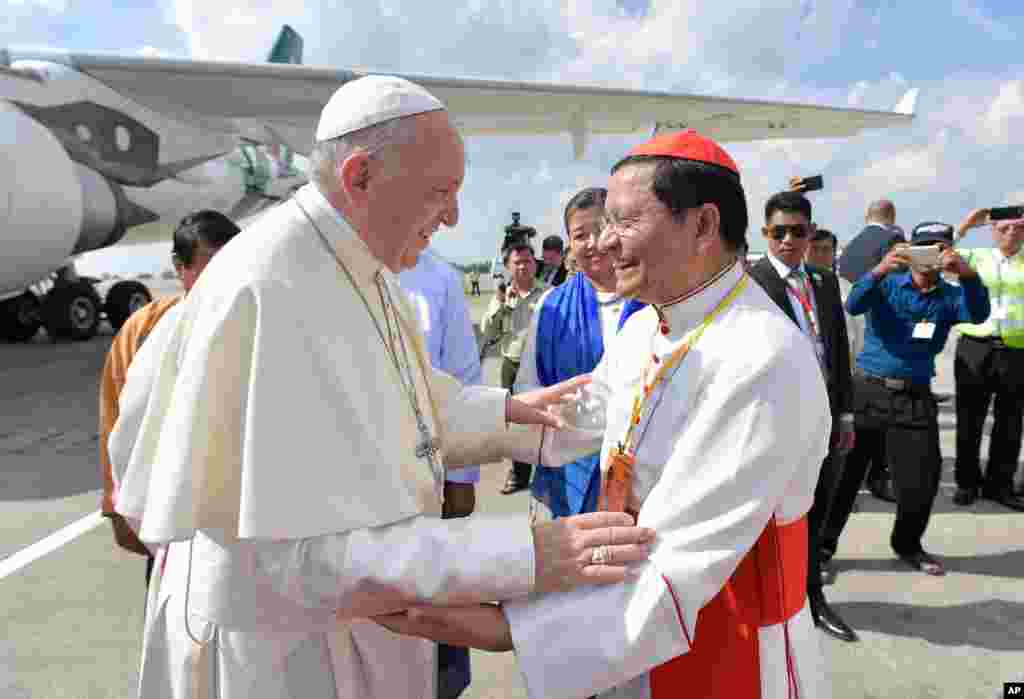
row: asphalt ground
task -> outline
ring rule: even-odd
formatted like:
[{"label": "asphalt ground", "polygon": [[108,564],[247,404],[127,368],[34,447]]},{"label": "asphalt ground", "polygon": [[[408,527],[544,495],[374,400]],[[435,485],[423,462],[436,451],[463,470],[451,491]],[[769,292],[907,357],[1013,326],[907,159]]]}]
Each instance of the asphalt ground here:
[{"label": "asphalt ground", "polygon": [[[942,407],[942,443],[946,461],[942,486],[924,545],[944,560],[950,572],[945,578],[932,578],[906,568],[894,558],[887,544],[895,507],[863,493],[834,560],[838,575],[825,593],[848,622],[861,634],[861,643],[847,644],[821,636],[831,667],[834,697],[979,698],[1002,697],[1002,682],[1024,679],[1024,517],[985,500],[968,509],[951,505],[955,423],[952,402]],[[108,524],[104,523],[0,580],[0,699],[97,699],[134,697],[145,600],[143,559],[115,548]],[[0,345],[0,571],[15,553],[95,511],[100,504],[96,430],[98,377],[111,337],[106,334],[86,343],[51,344],[41,337],[30,345]],[[526,697],[513,654],[473,653],[473,684],[463,696],[469,699]],[[485,465],[477,499],[480,514],[528,513],[527,495],[498,495],[505,473],[505,465]],[[952,394],[952,340],[940,359],[935,391]],[[497,361],[485,361],[485,378],[497,383]],[[478,320],[488,296],[470,301]]]}]

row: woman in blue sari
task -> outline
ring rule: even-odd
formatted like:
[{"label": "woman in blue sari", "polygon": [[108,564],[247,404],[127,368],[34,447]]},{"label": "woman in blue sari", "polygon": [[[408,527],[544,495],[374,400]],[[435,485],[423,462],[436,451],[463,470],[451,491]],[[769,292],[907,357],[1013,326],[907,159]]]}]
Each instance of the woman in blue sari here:
[{"label": "woman in blue sari", "polygon": [[[516,392],[553,384],[592,371],[604,354],[604,339],[616,333],[629,316],[644,305],[638,302],[621,298],[615,292],[615,275],[610,257],[598,251],[597,240],[602,228],[606,190],[602,188],[587,188],[577,193],[566,206],[564,220],[571,253],[575,258],[578,271],[542,297],[531,322],[516,382]],[[531,487],[532,496],[556,518],[596,510],[600,485],[599,455],[595,453],[561,468],[548,468],[538,463]]]}]

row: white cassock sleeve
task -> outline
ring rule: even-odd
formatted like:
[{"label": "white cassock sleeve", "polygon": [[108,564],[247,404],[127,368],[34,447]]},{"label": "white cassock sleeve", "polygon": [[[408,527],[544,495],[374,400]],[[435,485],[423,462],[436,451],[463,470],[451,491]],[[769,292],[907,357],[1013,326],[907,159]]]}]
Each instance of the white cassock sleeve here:
[{"label": "white cassock sleeve", "polygon": [[[689,650],[699,610],[716,595],[761,534],[784,494],[806,494],[808,509],[821,460],[825,457],[831,420],[821,374],[810,370],[809,347],[798,349],[792,341],[768,363],[742,363],[742,371],[718,372],[684,418],[674,419],[673,432],[648,435],[649,440],[665,441],[667,457],[665,469],[640,509],[638,525],[655,528],[658,537],[649,560],[637,567],[638,579],[615,585],[588,587],[510,602],[503,605],[530,697],[587,697],[615,687]],[[687,399],[677,394],[679,405]]]},{"label": "white cassock sleeve", "polygon": [[[321,608],[341,618],[358,618],[399,611],[415,605],[463,605],[524,597],[533,589],[535,564],[532,533],[526,517],[474,517],[450,520],[419,516],[394,524],[298,541],[262,542],[257,546],[258,567],[278,592],[307,608]],[[483,444],[497,433],[504,433],[505,389],[481,386],[464,386],[448,373],[432,369],[432,386],[436,391],[444,422],[458,434],[475,435],[474,443]],[[447,465],[479,463],[480,445],[473,451],[452,446],[446,453]]]},{"label": "white cassock sleeve", "polygon": [[531,531],[526,517],[472,517],[450,520],[421,516],[396,524],[297,541],[261,542],[254,544],[257,570],[279,594],[302,606],[344,619],[366,617],[399,611],[415,605],[466,605],[525,597],[531,591],[534,580],[534,560]]}]

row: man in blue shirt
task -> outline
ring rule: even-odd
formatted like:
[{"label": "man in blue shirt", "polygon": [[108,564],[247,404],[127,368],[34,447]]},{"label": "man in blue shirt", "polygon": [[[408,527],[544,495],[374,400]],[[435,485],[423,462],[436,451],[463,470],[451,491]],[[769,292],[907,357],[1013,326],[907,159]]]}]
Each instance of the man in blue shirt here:
[{"label": "man in blue shirt", "polygon": [[[983,322],[990,314],[989,294],[974,270],[953,249],[953,227],[943,223],[923,223],[914,228],[910,246],[896,244],[877,265],[854,284],[845,306],[851,315],[868,314],[864,346],[856,361],[854,407],[856,431],[855,447],[849,455],[825,532],[836,532],[832,541],[823,541],[823,547],[833,551],[851,511],[871,455],[882,449],[887,459],[897,497],[897,513],[889,544],[900,558],[913,567],[931,575],[944,575],[943,565],[922,548],[921,542],[938,488],[941,466],[936,404],[930,381],[935,372],[934,357],[942,351],[953,324]],[[960,286],[951,285],[941,277],[940,271],[960,276]],[[937,246],[938,259],[928,261],[925,246]]]}]

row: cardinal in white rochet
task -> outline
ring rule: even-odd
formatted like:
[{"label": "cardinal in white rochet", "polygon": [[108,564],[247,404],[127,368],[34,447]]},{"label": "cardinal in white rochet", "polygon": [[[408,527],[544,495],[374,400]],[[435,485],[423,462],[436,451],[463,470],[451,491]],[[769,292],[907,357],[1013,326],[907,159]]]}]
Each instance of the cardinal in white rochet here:
[{"label": "cardinal in white rochet", "polygon": [[[341,86],[322,111],[311,157],[313,180],[225,245],[187,297],[175,324],[158,343],[147,343],[132,366],[109,447],[119,491],[117,509],[158,552],[159,579],[148,600],[139,694],[144,699],[223,697],[316,699],[434,697],[436,678],[435,643],[396,634],[368,618],[422,605],[470,605],[623,580],[631,564],[646,558],[653,533],[623,513],[596,513],[531,527],[525,516],[440,519],[445,467],[535,457],[545,435],[571,431],[548,408],[585,383],[584,379],[511,398],[501,388],[465,387],[429,366],[416,316],[392,276],[416,240],[457,219],[457,196],[464,177],[464,149],[443,105],[423,88],[402,79],[370,75]],[[609,556],[593,554],[613,541]]]},{"label": "cardinal in white rochet", "polygon": [[[495,606],[437,609],[428,607],[380,617],[379,621],[395,631],[497,651],[514,649],[530,697],[569,699],[593,696],[645,699],[823,699],[831,688],[806,598],[807,520],[821,463],[827,451],[831,425],[828,396],[812,345],[747,274],[737,254],[744,249],[748,217],[738,167],[722,147],[692,131],[661,135],[635,148],[612,169],[599,245],[615,259],[616,291],[651,305],[633,314],[607,347],[585,391],[593,408],[583,422],[603,428],[585,449],[574,431],[548,432],[543,451],[545,465],[565,463],[590,450],[601,449],[602,479],[599,509],[638,512],[638,523],[658,532],[649,558],[632,565],[632,575],[621,583],[530,595]],[[599,546],[592,555],[604,561],[610,553]]]}]

